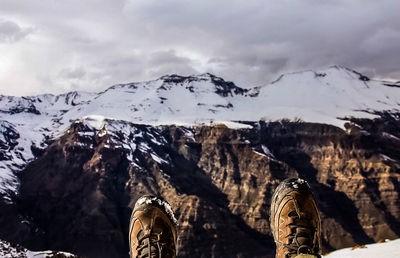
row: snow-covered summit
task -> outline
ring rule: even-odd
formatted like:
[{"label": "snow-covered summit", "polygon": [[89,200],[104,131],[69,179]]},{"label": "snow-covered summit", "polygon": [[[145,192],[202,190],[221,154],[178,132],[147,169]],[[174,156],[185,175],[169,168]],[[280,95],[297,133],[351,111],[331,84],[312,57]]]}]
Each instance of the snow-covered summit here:
[{"label": "snow-covered summit", "polygon": [[264,108],[259,105],[266,118],[274,120],[280,117],[293,118],[297,117],[309,122],[319,122],[343,126],[343,122],[339,118],[354,116],[355,117],[365,117],[372,118],[375,111],[381,111],[385,110],[398,111],[400,100],[400,89],[395,87],[389,87],[386,82],[371,79],[357,72],[350,69],[338,66],[334,66],[327,69],[319,71],[306,71],[282,75],[277,80],[270,84],[262,86],[258,97],[259,101],[264,103]]},{"label": "snow-covered summit", "polygon": [[120,84],[113,86],[105,91],[120,89],[129,89],[134,90],[143,87],[149,89],[156,89],[157,92],[164,90],[170,90],[176,87],[183,87],[191,92],[196,94],[203,93],[215,93],[224,97],[238,95],[242,95],[249,91],[237,86],[232,82],[226,81],[222,78],[209,73],[204,74],[187,76],[176,75],[178,74],[165,75],[155,80],[140,83],[136,83]]},{"label": "snow-covered summit", "polygon": [[260,120],[258,119],[274,120],[285,118],[293,119],[300,118],[305,121],[327,123],[343,126],[343,121],[339,119],[347,116],[364,117],[373,117],[373,111],[394,110],[399,110],[400,82],[392,82],[373,80],[355,71],[339,66],[334,66],[320,71],[306,71],[287,74],[281,76],[273,82],[259,87],[247,88],[241,88],[230,82],[209,73],[189,76],[169,75],[163,76],[153,81],[115,85],[102,92],[97,93],[79,92],[71,92],[56,96],[49,94],[25,97],[0,96],[0,109],[1,119],[11,115],[31,114],[33,116],[50,117],[56,126],[61,123],[69,124],[69,121],[89,115],[100,115],[115,119],[125,120],[139,123],[158,124],[165,124],[176,123],[188,125],[214,121]]},{"label": "snow-covered summit", "polygon": [[0,96],[0,109],[1,119],[11,115],[31,114],[33,116],[50,117],[55,124],[67,123],[81,117],[89,115],[100,115],[115,119],[124,120],[140,123],[159,124],[179,123],[188,125],[214,121],[257,120],[261,119],[274,120],[284,118],[300,118],[305,121],[328,123],[342,126],[343,122],[339,119],[347,116],[364,117],[372,117],[373,111],[392,110],[399,110],[400,87],[398,82],[385,82],[371,79],[357,72],[343,67],[336,66],[320,71],[306,71],[282,75],[275,81],[260,87],[248,88],[241,88],[230,82],[209,73],[189,76],[169,75],[163,76],[153,81],[115,85],[102,92],[97,93],[79,92],[71,92],[56,96],[48,94],[28,97],[22,97]]}]

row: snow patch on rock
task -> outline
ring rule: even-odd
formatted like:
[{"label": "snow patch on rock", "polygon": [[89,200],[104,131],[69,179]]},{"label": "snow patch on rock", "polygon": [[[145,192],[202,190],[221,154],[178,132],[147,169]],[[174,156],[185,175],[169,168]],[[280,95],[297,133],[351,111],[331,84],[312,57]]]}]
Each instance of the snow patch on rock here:
[{"label": "snow patch on rock", "polygon": [[60,257],[73,258],[78,256],[71,254],[72,253],[53,251],[31,251],[18,245],[12,244],[6,241],[2,240],[0,240],[0,257],[7,258],[41,258]]}]

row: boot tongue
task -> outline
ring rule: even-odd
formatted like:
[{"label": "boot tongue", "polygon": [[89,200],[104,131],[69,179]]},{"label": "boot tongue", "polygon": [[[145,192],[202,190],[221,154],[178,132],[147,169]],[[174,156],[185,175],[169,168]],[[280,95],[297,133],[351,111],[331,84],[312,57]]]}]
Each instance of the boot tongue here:
[{"label": "boot tongue", "polygon": [[150,243],[150,247],[149,254],[150,252],[150,257],[159,257],[160,253],[159,253],[160,251],[158,247],[157,248],[157,243],[153,242],[154,243]]}]

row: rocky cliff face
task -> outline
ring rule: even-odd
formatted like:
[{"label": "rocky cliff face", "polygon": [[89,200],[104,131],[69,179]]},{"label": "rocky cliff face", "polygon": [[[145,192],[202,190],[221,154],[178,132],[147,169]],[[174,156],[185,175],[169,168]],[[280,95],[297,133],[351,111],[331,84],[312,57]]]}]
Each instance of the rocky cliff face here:
[{"label": "rocky cliff face", "polygon": [[37,152],[39,156],[19,174],[20,184],[18,195],[13,197],[16,204],[1,202],[0,213],[0,238],[19,243],[31,249],[63,250],[87,257],[128,257],[127,233],[130,213],[135,201],[144,193],[160,194],[170,202],[179,221],[179,257],[274,257],[274,244],[270,231],[268,214],[271,196],[280,181],[288,177],[300,176],[308,180],[313,190],[322,215],[323,225],[322,239],[325,251],[355,245],[400,237],[400,155],[398,151],[400,146],[400,123],[396,114],[381,113],[381,118],[373,120],[363,119],[349,121],[345,130],[329,125],[282,121],[270,123],[261,122],[251,123],[249,129],[230,129],[223,125],[193,127],[163,126],[155,127],[110,120],[99,130],[82,120],[75,122],[66,133],[43,150]]}]

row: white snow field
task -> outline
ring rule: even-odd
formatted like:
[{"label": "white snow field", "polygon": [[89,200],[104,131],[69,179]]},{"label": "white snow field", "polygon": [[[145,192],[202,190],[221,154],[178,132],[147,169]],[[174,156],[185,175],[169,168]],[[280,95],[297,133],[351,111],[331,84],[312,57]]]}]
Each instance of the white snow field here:
[{"label": "white snow field", "polygon": [[353,250],[351,248],[341,249],[324,256],[324,257],[329,258],[396,258],[400,257],[400,239],[396,239],[398,240],[388,241],[381,243],[366,245],[365,248],[357,248]]}]

